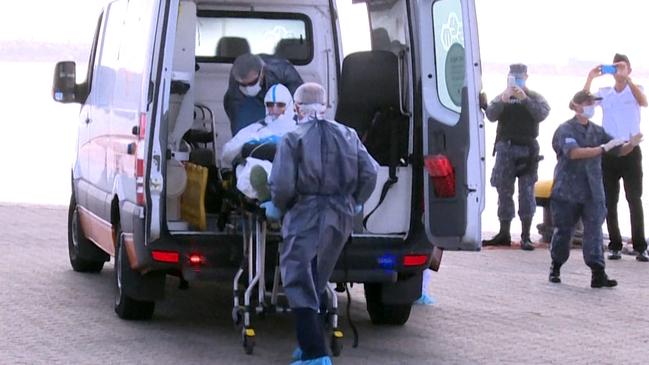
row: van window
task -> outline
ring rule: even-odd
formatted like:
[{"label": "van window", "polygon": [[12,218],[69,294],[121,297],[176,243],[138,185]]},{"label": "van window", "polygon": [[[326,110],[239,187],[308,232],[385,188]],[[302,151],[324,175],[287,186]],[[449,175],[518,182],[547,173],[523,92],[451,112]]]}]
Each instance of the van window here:
[{"label": "van window", "polygon": [[443,106],[459,114],[461,107],[461,95],[465,79],[465,51],[462,9],[460,0],[438,0],[433,3],[432,10],[434,39],[435,61],[438,96],[440,101]]},{"label": "van window", "polygon": [[120,45],[122,37],[122,27],[126,11],[127,2],[122,1],[110,3],[107,12],[103,40],[103,44],[100,48],[101,50],[98,55],[98,62],[96,72],[96,78],[95,91],[97,96],[95,101],[97,106],[103,107],[111,104],[116,76],[116,70],[118,66],[118,61]]},{"label": "van window", "polygon": [[236,12],[198,11],[198,15],[196,39],[196,56],[198,62],[208,62],[231,63],[239,55],[245,53],[277,55],[288,60],[297,65],[304,65],[309,63],[313,56],[313,46],[312,27],[309,18],[303,14],[274,13],[266,12]]}]

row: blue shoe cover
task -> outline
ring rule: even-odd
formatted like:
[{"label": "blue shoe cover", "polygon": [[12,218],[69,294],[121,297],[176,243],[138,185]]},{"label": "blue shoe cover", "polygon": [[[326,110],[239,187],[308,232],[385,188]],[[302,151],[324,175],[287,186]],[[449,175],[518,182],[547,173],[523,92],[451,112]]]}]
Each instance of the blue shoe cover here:
[{"label": "blue shoe cover", "polygon": [[298,361],[297,362],[301,361],[301,360],[303,353],[300,347],[296,347],[291,356],[291,361],[294,362]]},{"label": "blue shoe cover", "polygon": [[306,360],[296,361],[291,363],[291,365],[332,365],[332,362],[331,357],[327,356],[323,356],[318,358]]},{"label": "blue shoe cover", "polygon": [[414,304],[421,305],[432,305],[436,304],[436,301],[434,297],[430,296],[427,294],[422,294],[422,296],[414,302]]}]

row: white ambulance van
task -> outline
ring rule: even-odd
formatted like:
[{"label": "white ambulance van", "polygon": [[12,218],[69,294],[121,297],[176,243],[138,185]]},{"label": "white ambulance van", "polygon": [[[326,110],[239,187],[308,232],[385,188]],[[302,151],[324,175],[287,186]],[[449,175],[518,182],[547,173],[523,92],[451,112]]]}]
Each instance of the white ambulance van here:
[{"label": "white ambulance van", "polygon": [[[368,311],[375,324],[403,324],[408,320],[411,306],[421,293],[422,271],[434,263],[434,251],[481,249],[480,215],[484,204],[484,159],[483,120],[479,105],[481,70],[474,0],[352,0],[366,9],[367,18],[354,31],[342,34],[335,0],[117,0],[108,2],[98,18],[86,76],[76,74],[76,63],[67,61],[56,64],[52,94],[57,103],[80,103],[77,150],[71,174],[72,193],[69,209],[69,257],[74,271],[99,272],[112,255],[115,259],[115,309],[119,317],[129,319],[151,318],[156,301],[163,299],[166,275],[175,275],[187,281],[206,280],[231,281],[242,259],[242,238],[227,210],[229,192],[218,162],[222,146],[231,138],[229,122],[222,103],[233,59],[244,52],[273,54],[290,60],[305,81],[316,81],[328,90],[328,117],[354,128],[381,166],[376,189],[357,221],[355,230],[338,263],[332,278],[333,283],[364,283]],[[342,39],[364,32],[372,39],[366,50],[343,55]]]}]

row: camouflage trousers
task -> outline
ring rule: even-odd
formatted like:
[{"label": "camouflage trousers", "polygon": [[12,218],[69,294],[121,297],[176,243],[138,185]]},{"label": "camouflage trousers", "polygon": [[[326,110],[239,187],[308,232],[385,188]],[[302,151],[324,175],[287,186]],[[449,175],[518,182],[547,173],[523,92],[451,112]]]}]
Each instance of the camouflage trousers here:
[{"label": "camouflage trousers", "polygon": [[534,186],[538,178],[537,172],[538,168],[538,161],[535,160],[531,165],[528,163],[530,159],[530,154],[538,155],[538,144],[535,151],[529,146],[512,144],[508,141],[498,141],[495,147],[496,155],[496,161],[493,168],[490,181],[492,186],[496,188],[498,193],[498,216],[499,220],[510,221],[515,217],[515,207],[513,198],[516,180],[518,179],[518,215],[521,220],[532,219],[535,213],[536,205],[534,194]]}]

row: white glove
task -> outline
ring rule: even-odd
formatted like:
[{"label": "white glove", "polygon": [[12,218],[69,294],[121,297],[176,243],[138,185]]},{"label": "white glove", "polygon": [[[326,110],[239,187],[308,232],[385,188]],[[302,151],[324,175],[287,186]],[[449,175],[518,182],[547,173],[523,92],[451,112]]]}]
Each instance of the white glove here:
[{"label": "white glove", "polygon": [[643,136],[642,133],[639,133],[635,135],[630,136],[629,143],[634,147],[638,146],[643,140]]},{"label": "white glove", "polygon": [[611,140],[605,144],[602,144],[601,147],[605,150],[603,151],[608,152],[612,149],[619,146],[623,145],[625,142],[624,140],[620,139],[613,139]]}]

